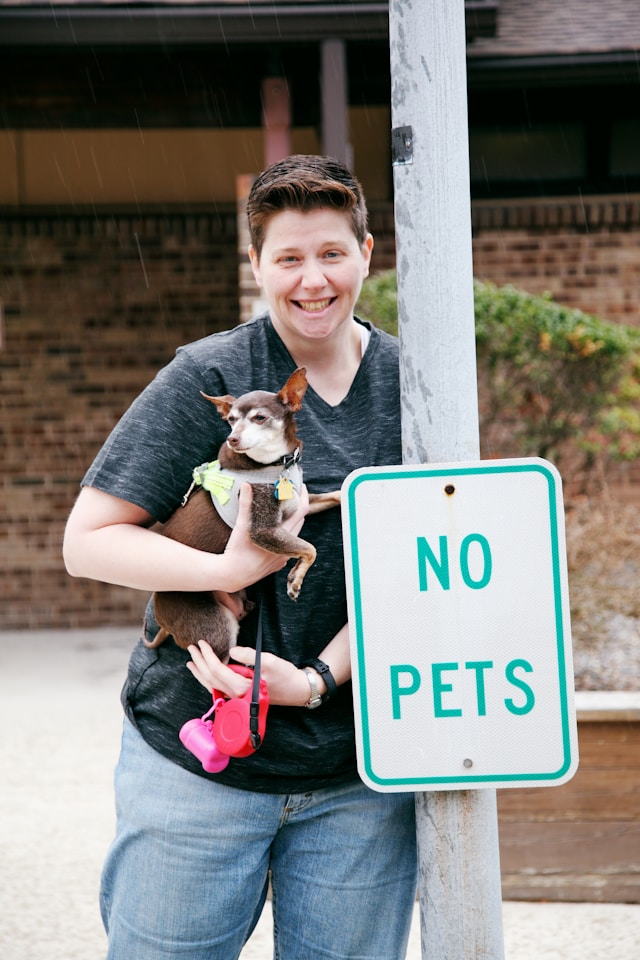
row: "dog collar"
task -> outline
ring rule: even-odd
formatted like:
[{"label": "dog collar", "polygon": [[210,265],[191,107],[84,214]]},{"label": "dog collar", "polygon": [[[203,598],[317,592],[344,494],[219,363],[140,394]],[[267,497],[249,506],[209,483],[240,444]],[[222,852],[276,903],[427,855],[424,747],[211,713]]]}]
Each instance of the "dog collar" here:
[{"label": "dog collar", "polygon": [[285,470],[288,469],[297,463],[300,457],[300,447],[296,447],[294,451],[290,454],[285,455],[279,462]]}]

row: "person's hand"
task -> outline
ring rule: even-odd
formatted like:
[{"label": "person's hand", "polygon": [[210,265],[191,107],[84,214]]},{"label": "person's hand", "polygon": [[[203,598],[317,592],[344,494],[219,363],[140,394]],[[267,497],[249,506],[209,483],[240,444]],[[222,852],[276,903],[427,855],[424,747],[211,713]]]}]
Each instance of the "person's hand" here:
[{"label": "person's hand", "polygon": [[[241,676],[224,664],[220,660],[206,641],[200,641],[197,646],[193,645],[188,648],[192,659],[187,663],[187,667],[198,682],[209,691],[216,690],[230,697],[241,697],[252,687],[252,680]],[[287,706],[303,706],[309,699],[310,693],[308,681],[303,671],[284,659],[270,653],[261,653],[261,676],[266,682],[270,703]],[[253,648],[236,646],[231,648],[230,655],[235,662],[250,666],[254,666],[256,653]]]},{"label": "person's hand", "polygon": [[[293,663],[268,652],[262,652],[261,657],[260,673],[267,686],[270,703],[275,705],[290,706],[304,706],[310,698],[310,686],[304,671],[297,667]],[[230,657],[236,662],[252,667],[255,663],[256,651],[250,647],[233,646],[230,651]]]},{"label": "person's hand", "polygon": [[189,646],[188,651],[192,659],[185,664],[197,681],[210,692],[214,689],[229,697],[242,697],[252,685],[251,679],[240,676],[223,663],[206,641],[202,640],[198,644]]},{"label": "person's hand", "polygon": [[[239,589],[257,582],[267,576],[283,569],[288,561],[289,557],[274,554],[252,543],[249,537],[253,491],[250,483],[242,483],[239,496],[239,513],[225,550],[225,557],[230,563],[231,576]],[[302,528],[309,506],[307,488],[303,486],[300,494],[299,503],[296,509],[282,525],[297,536]]]}]

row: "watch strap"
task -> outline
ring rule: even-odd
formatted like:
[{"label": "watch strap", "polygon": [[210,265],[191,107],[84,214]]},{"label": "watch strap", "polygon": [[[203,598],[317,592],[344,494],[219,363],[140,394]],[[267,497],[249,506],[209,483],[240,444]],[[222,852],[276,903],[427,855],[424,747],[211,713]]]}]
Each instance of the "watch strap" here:
[{"label": "watch strap", "polygon": [[327,690],[324,699],[328,699],[335,696],[337,692],[337,685],[329,667],[325,662],[317,658],[306,661],[304,665],[313,668],[323,679],[326,685]]}]

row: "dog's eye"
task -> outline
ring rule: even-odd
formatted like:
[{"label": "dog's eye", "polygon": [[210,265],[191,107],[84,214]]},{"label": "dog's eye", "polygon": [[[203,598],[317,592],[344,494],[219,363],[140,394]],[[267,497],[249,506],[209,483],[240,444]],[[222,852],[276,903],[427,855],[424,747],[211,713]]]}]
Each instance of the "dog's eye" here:
[{"label": "dog's eye", "polygon": [[229,414],[226,419],[229,424],[233,425],[237,422],[238,418],[236,415],[230,414]]},{"label": "dog's eye", "polygon": [[252,419],[255,423],[259,423],[260,424],[266,422],[267,418],[267,416],[259,414],[255,414]]}]

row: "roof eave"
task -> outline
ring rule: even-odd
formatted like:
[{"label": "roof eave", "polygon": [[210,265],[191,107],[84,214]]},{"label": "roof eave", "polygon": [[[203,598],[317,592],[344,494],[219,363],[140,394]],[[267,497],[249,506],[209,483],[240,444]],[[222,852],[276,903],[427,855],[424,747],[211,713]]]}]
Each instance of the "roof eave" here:
[{"label": "roof eave", "polygon": [[[212,3],[207,5],[101,6],[50,5],[42,6],[0,6],[0,46],[37,46],[123,46],[183,45],[309,42],[338,37],[347,40],[389,40],[389,0],[372,0],[346,4],[330,2],[280,4],[276,1],[268,6]],[[499,0],[465,0],[467,39],[494,36]]]},{"label": "roof eave", "polygon": [[103,7],[0,7],[0,43],[5,46],[131,46],[228,44],[306,41],[339,36],[343,38],[386,38],[388,34],[388,3],[373,2],[341,7],[334,3],[280,7],[238,6],[231,7],[213,4],[205,6]]},{"label": "roof eave", "polygon": [[564,53],[530,56],[479,57],[470,55],[467,61],[467,69],[469,80],[475,88],[482,87],[486,88],[517,84],[525,86],[550,86],[569,83],[576,84],[592,82],[603,83],[640,83],[640,50],[620,50],[598,52]]}]

